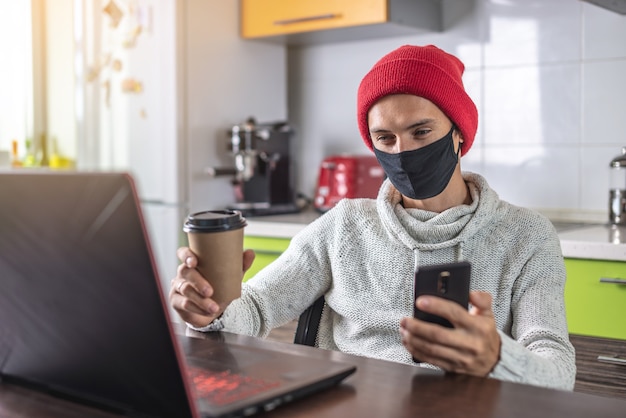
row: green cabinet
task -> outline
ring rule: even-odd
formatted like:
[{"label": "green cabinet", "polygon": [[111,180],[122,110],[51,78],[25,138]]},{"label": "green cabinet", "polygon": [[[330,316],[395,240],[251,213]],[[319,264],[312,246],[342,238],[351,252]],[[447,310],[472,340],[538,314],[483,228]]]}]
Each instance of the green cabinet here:
[{"label": "green cabinet", "polygon": [[252,249],[255,251],[256,255],[253,265],[251,267],[246,273],[244,277],[244,282],[255,275],[260,270],[275,260],[280,254],[286,250],[290,242],[290,239],[284,238],[273,238],[254,236],[244,236],[244,249]]},{"label": "green cabinet", "polygon": [[572,334],[626,340],[626,262],[582,259],[571,259],[565,259],[565,264],[567,271],[567,280],[565,290],[565,298],[569,331]]}]

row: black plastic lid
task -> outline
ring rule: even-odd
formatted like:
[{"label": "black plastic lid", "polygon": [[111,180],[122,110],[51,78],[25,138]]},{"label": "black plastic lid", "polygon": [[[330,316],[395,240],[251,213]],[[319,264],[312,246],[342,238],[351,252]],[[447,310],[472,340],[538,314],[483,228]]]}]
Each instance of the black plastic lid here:
[{"label": "black plastic lid", "polygon": [[187,218],[182,229],[186,232],[217,232],[238,229],[245,227],[247,224],[246,220],[239,211],[223,210],[218,210],[214,211],[207,211],[190,214]]}]

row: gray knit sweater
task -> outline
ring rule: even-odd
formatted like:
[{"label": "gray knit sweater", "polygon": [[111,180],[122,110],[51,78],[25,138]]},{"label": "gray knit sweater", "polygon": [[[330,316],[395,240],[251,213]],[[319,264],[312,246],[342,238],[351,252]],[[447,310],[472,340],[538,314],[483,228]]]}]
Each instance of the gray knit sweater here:
[{"label": "gray knit sweater", "polygon": [[551,223],[539,213],[503,202],[480,175],[463,173],[473,199],[472,204],[455,207],[440,213],[405,208],[400,204],[401,196],[389,181],[385,181],[376,199],[344,200],[294,237],[288,249],[276,260],[244,285],[241,297],[227,308],[222,318],[226,331],[264,337],[274,328],[295,319],[320,295],[325,295],[326,303],[318,334],[318,347],[364,356],[414,364],[410,355],[400,342],[399,323],[401,318],[413,314],[414,263],[422,265],[467,260],[472,263],[471,289],[488,291],[493,296],[493,310],[502,342],[500,359],[490,376],[498,379],[572,390],[575,378],[574,350],[568,338],[563,295],[566,275],[559,240]]}]

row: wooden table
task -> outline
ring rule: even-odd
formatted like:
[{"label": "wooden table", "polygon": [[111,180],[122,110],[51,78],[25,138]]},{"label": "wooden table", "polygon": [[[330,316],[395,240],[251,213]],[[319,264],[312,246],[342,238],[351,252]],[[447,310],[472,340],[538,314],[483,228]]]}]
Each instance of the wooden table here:
[{"label": "wooden table", "polygon": [[[553,390],[483,378],[460,375],[452,375],[418,367],[379,360],[365,358],[308,347],[226,333],[221,333],[218,338],[242,344],[262,346],[307,357],[325,357],[358,365],[357,371],[337,387],[282,406],[261,416],[276,417],[428,417],[559,417],[621,417],[626,416],[626,401],[579,393]],[[0,417],[6,418],[27,417],[115,417],[116,415],[101,411],[12,385],[0,384]],[[194,337],[212,338],[212,334],[190,333]]]}]

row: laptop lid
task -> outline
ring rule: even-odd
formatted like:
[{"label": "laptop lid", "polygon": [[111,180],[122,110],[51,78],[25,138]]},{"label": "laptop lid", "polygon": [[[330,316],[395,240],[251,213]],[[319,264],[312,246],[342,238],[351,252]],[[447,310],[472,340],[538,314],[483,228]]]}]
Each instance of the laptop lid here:
[{"label": "laptop lid", "polygon": [[[176,339],[150,247],[132,177],[124,173],[26,172],[0,173],[0,288],[0,377],[84,402],[132,415],[144,416],[215,416],[247,414],[337,383],[356,369],[352,366],[331,362],[320,364],[292,355],[225,344],[217,339]],[[262,385],[253,390],[245,384],[233,385],[238,380]],[[219,387],[239,387],[239,392],[218,391]],[[287,369],[278,369],[279,364],[288,364]],[[299,371],[300,366],[313,369]]]}]

